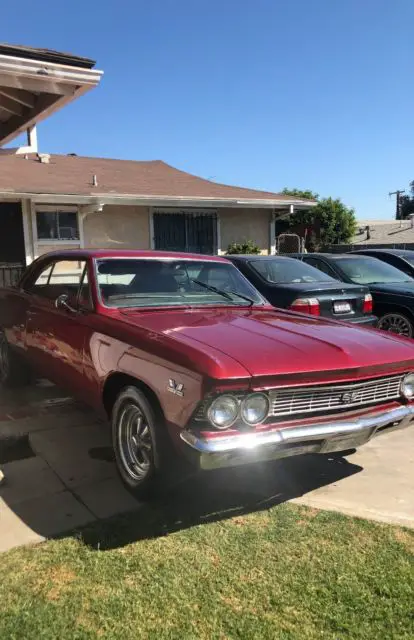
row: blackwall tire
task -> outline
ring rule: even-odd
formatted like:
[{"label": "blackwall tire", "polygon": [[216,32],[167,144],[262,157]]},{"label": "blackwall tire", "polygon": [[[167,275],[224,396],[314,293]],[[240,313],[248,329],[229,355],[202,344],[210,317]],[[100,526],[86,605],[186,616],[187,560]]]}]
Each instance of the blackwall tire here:
[{"label": "blackwall tire", "polygon": [[172,449],[163,419],[145,394],[135,386],[128,386],[120,392],[113,406],[111,420],[112,442],[117,469],[122,482],[129,492],[138,498],[144,499],[155,497],[166,488],[169,460],[173,455]]}]

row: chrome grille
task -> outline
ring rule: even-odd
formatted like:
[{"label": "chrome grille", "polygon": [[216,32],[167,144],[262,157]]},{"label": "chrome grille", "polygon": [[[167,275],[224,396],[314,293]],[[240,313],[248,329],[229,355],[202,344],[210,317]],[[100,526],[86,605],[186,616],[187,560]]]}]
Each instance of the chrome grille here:
[{"label": "chrome grille", "polygon": [[311,413],[358,407],[366,405],[380,403],[400,397],[400,386],[403,376],[393,376],[360,383],[350,383],[345,385],[291,388],[270,391],[270,416],[289,416],[294,414]]}]

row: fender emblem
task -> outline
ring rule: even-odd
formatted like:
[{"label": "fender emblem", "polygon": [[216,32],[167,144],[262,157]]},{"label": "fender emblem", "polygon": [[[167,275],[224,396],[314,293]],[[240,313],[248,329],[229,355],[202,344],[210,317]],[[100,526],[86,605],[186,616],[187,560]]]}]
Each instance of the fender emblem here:
[{"label": "fender emblem", "polygon": [[182,383],[178,383],[173,379],[169,379],[167,388],[169,392],[170,392],[181,397],[185,396],[184,395],[184,386]]}]

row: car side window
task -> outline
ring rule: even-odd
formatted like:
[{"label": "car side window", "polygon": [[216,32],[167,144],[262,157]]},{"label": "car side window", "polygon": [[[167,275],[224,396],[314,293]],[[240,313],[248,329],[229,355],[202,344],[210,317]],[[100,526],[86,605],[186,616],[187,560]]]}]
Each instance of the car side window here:
[{"label": "car side window", "polygon": [[35,281],[32,286],[36,287],[40,287],[48,284],[50,276],[52,271],[53,263],[51,263],[39,273]]},{"label": "car side window", "polygon": [[313,258],[308,258],[306,261],[307,263],[333,278],[337,279],[337,276],[333,269],[326,263],[320,260]]},{"label": "car side window", "polygon": [[26,291],[33,294],[53,301],[63,294],[68,295],[68,302],[72,307],[77,307],[82,285],[82,295],[88,297],[88,282],[85,278],[86,272],[86,261],[72,260],[58,260],[50,264],[50,263],[39,273],[34,281],[26,286]]}]

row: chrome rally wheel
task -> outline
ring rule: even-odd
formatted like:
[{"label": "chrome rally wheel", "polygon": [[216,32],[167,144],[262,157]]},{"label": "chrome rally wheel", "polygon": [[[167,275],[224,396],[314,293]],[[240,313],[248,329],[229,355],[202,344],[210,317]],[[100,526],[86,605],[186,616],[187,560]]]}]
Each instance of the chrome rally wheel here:
[{"label": "chrome rally wheel", "polygon": [[153,445],[147,420],[140,407],[132,400],[126,400],[121,409],[119,415],[117,429],[118,447],[122,463],[126,473],[130,476],[133,481],[142,481],[150,472],[153,461]]}]

